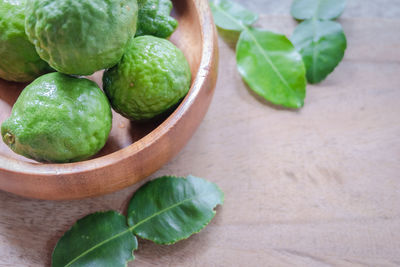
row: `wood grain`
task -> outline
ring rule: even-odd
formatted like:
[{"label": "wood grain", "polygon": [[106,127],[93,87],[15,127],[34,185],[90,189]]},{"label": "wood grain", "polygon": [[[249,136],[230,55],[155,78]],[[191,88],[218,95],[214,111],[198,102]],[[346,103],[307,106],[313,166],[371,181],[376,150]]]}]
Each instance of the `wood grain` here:
[{"label": "wood grain", "polygon": [[[225,191],[226,201],[211,224],[204,231],[174,246],[159,246],[140,240],[135,262],[128,266],[177,266],[182,267],[219,266],[400,266],[400,260],[400,111],[400,18],[391,14],[400,14],[397,0],[383,0],[384,7],[371,0],[350,0],[341,21],[347,34],[349,47],[344,60],[331,76],[321,84],[308,87],[305,107],[297,112],[275,109],[254,97],[246,88],[235,69],[234,51],[221,39],[219,43],[220,53],[219,77],[214,99],[205,119],[189,143],[175,159],[148,179],[167,174],[182,175],[193,174],[216,182]],[[0,266],[49,266],[51,251],[59,237],[79,218],[91,212],[110,209],[125,210],[127,200],[140,184],[106,196],[84,200],[55,202],[24,199],[4,192],[0,193]],[[241,1],[245,4],[263,11],[259,25],[273,30],[291,34],[296,23],[284,12],[291,1]]]}]

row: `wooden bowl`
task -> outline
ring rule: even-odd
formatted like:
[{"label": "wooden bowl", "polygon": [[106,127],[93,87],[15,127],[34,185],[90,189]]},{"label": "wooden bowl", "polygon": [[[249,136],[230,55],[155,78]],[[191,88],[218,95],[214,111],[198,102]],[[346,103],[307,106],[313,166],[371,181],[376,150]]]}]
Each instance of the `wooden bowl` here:
[{"label": "wooden bowl", "polygon": [[[213,94],[217,76],[217,39],[212,17],[207,0],[175,0],[173,15],[179,20],[179,27],[170,40],[182,49],[190,64],[193,78],[191,88],[188,94],[174,112],[166,118],[143,124],[134,124],[114,112],[113,128],[106,146],[95,158],[83,162],[64,164],[44,164],[35,162],[13,153],[4,143],[0,141],[0,189],[6,191],[26,197],[52,200],[75,199],[89,197],[108,193],[119,190],[135,183],[145,178],[160,168],[180,151],[192,135],[202,120],[207,110]],[[9,83],[0,79],[0,123],[10,115],[12,106],[19,94],[26,84]],[[100,84],[101,78],[101,73],[96,73],[92,78]]]}]

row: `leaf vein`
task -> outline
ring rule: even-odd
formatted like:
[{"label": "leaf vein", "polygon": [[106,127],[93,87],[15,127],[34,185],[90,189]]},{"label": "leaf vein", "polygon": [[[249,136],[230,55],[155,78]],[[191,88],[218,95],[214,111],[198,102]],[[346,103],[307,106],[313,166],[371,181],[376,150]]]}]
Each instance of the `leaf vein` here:
[{"label": "leaf vein", "polygon": [[190,198],[185,199],[177,203],[163,209],[155,213],[139,222],[130,228],[130,229],[132,232],[135,228],[144,223],[159,215],[172,209],[188,201],[191,201],[199,197],[202,194],[198,194]]},{"label": "leaf vein", "polygon": [[246,26],[241,23],[241,22],[239,23],[237,19],[221,8],[217,5],[215,5],[215,4],[211,2],[212,5],[227,17],[231,20],[238,26],[244,30],[246,30]]},{"label": "leaf vein", "polygon": [[200,195],[202,194],[198,194],[190,198],[185,199],[160,211],[159,211],[144,219],[138,223],[132,226],[126,230],[115,235],[99,243],[85,251],[81,254],[66,264],[65,267],[71,266],[74,263],[81,258],[85,256],[91,252],[92,251],[113,240],[123,235],[128,232],[132,232],[135,228],[144,223],[161,214],[178,206],[188,201],[190,201],[196,199]]},{"label": "leaf vein", "polygon": [[109,238],[97,244],[84,252],[75,258],[73,259],[65,265],[65,267],[70,266],[78,260],[84,256],[85,256],[91,252],[92,251],[99,247],[100,247],[106,243],[107,243],[120,236],[121,236],[130,231],[129,227],[128,229]]},{"label": "leaf vein", "polygon": [[316,44],[312,46],[313,50],[313,64],[312,68],[313,78],[315,80],[317,80],[316,75],[317,77],[317,67],[318,63],[317,58],[319,55],[319,50],[317,49],[318,43],[319,42],[315,42],[316,37],[317,33],[316,24],[316,20],[314,20],[312,21],[313,25],[313,35],[312,44]]},{"label": "leaf vein", "polygon": [[247,27],[245,30],[253,40],[263,56],[270,65],[278,77],[287,88],[293,91],[295,90],[288,84],[286,80],[275,65],[267,54],[266,54],[261,45],[257,40],[255,37]]}]

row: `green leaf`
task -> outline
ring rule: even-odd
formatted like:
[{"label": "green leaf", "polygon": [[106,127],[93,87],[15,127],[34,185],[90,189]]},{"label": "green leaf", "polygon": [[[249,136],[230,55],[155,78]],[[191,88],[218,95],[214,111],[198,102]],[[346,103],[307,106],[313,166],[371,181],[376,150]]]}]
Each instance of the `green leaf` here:
[{"label": "green leaf", "polygon": [[215,24],[220,28],[225,30],[236,31],[242,31],[244,28],[244,26],[250,26],[258,19],[258,15],[246,9],[241,5],[231,1],[227,0],[216,0],[210,1],[210,5],[213,15]]},{"label": "green leaf", "polygon": [[307,78],[310,83],[317,83],[325,79],[335,68],[340,62],[343,59],[347,44],[345,35],[340,24],[332,21],[306,20],[297,26],[291,39],[296,48],[301,54],[306,67]]},{"label": "green leaf", "polygon": [[325,20],[335,19],[339,17],[345,9],[346,0],[294,0],[291,7],[291,13],[293,17],[299,20],[309,19],[313,18]]},{"label": "green leaf", "polygon": [[133,252],[137,247],[137,240],[126,224],[126,217],[114,211],[100,212],[89,215],[76,222],[71,229],[67,231],[57,244],[53,252],[52,259],[52,267],[71,266],[86,266],[107,267],[111,266],[116,267],[125,267],[128,261],[134,260]]},{"label": "green leaf", "polygon": [[196,177],[190,176],[186,178],[165,176],[154,180],[146,184],[137,191],[131,199],[128,210],[128,223],[134,233],[139,237],[150,240],[158,244],[171,244],[183,239],[187,238],[193,234],[198,232],[208,224],[215,215],[214,209],[218,204],[222,204],[224,196],[222,192],[215,184]]},{"label": "green leaf", "polygon": [[305,68],[301,56],[295,49],[291,42],[285,36],[256,28],[250,28],[242,32],[239,38],[236,50],[236,54],[237,64],[239,72],[252,90],[274,104],[290,108],[299,108],[303,106],[306,90]]}]

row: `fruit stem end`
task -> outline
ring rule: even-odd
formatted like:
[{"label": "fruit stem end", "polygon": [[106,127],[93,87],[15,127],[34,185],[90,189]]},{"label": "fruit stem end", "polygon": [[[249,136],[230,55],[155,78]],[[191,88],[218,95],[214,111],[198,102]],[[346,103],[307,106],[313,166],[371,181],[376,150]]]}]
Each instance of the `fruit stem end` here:
[{"label": "fruit stem end", "polygon": [[15,139],[14,135],[10,134],[12,133],[7,132],[4,136],[4,140],[7,145],[11,145],[15,143]]}]

